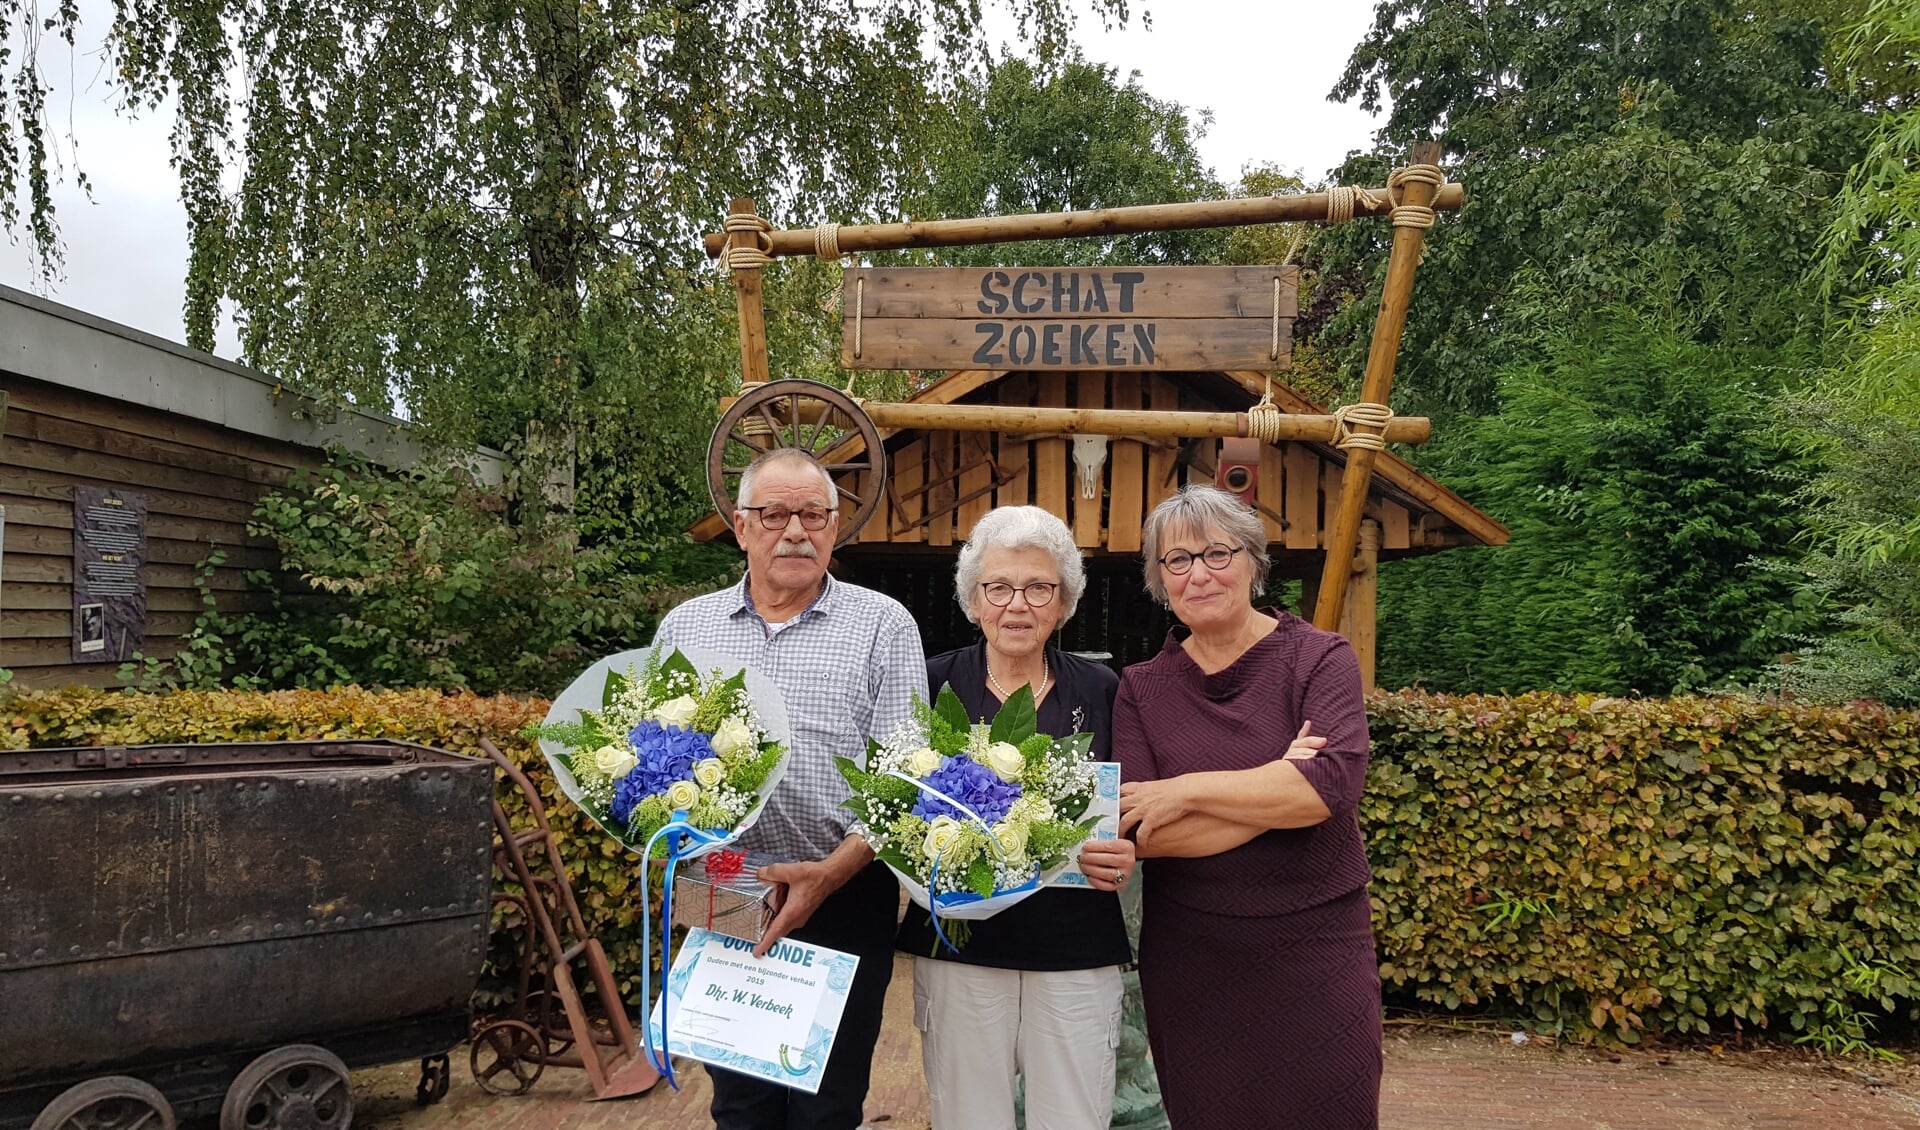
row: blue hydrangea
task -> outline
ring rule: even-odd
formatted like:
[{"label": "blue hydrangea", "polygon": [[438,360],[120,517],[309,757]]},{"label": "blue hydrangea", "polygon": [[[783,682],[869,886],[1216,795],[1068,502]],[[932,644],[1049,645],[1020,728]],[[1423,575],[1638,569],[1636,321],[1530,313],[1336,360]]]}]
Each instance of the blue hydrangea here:
[{"label": "blue hydrangea", "polygon": [[623,825],[628,822],[633,808],[645,797],[663,792],[675,782],[692,779],[692,766],[698,761],[715,756],[708,736],[699,732],[663,726],[655,721],[644,721],[634,728],[628,737],[637,757],[637,765],[615,784],[610,814]]},{"label": "blue hydrangea", "polygon": [[[989,825],[1002,820],[1012,805],[1022,795],[1018,785],[1003,781],[987,767],[965,756],[948,756],[941,765],[923,779],[927,785],[964,804]],[[964,821],[969,819],[966,813],[928,793],[922,792],[912,812],[929,821],[942,814]]]}]

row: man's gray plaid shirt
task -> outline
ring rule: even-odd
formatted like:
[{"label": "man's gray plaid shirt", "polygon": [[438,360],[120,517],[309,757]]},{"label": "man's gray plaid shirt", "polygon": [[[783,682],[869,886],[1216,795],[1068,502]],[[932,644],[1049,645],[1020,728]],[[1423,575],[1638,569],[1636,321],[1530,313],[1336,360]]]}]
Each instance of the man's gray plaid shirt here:
[{"label": "man's gray plaid shirt", "polygon": [[655,634],[654,645],[693,646],[724,653],[759,670],[780,690],[792,729],[792,750],[786,773],[754,827],[741,839],[739,847],[784,861],[812,861],[828,856],[846,837],[853,815],[841,806],[851,791],[831,759],[842,755],[864,765],[868,738],[884,740],[910,718],[913,695],[927,696],[925,659],[917,626],[905,609],[889,596],[826,576],[821,594],[798,618],[771,628],[753,608],[745,579],[730,588],[689,600],[666,615]]}]

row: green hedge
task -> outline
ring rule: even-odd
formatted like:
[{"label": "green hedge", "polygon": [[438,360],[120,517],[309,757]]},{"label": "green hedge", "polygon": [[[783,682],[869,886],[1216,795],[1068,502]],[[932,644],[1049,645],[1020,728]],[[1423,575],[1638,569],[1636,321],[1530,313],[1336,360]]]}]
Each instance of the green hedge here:
[{"label": "green hedge", "polygon": [[1829,1024],[1836,1007],[1920,1018],[1920,716],[1868,706],[1821,708],[1735,698],[1619,699],[1537,693],[1514,696],[1376,695],[1371,704],[1374,755],[1361,816],[1376,874],[1373,895],[1384,982],[1430,1003],[1515,1008],[1582,1035],[1598,1030],[1632,1041],[1641,1034],[1787,1024],[1795,1031]]},{"label": "green hedge", "polygon": [[[1820,708],[1729,698],[1629,700],[1538,693],[1509,698],[1398,693],[1373,697],[1374,760],[1361,817],[1375,871],[1374,912],[1387,990],[1446,1007],[1518,1011],[1577,1036],[1682,1033],[1734,1027],[1817,1029],[1834,1021],[1834,1005],[1912,1020],[1920,1013],[1920,715],[1871,707]],[[542,700],[352,690],[327,692],[125,694],[83,690],[18,693],[0,707],[0,746],[365,737],[403,738],[470,755],[487,736],[525,767],[540,760],[518,731],[546,710]],[[638,993],[639,917],[632,860],[552,792],[550,776],[537,772],[580,901],[630,995]],[[497,916],[488,986],[506,986],[521,939],[520,923]],[[517,793],[500,794],[516,818],[525,811]]]}]

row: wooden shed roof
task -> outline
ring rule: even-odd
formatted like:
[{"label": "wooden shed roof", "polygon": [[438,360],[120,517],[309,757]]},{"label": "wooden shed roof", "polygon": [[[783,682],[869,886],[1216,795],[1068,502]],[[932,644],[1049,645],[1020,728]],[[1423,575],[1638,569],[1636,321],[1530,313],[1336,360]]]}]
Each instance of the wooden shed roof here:
[{"label": "wooden shed roof", "polygon": [[[964,542],[974,522],[994,506],[1032,502],[1066,519],[1089,553],[1137,554],[1143,515],[1185,481],[1212,481],[1216,440],[1181,444],[1112,437],[1093,499],[1082,498],[1067,437],[898,430],[884,431],[891,475],[882,506],[842,555],[897,549],[941,552]],[[1244,410],[1258,399],[1268,380],[1265,373],[1249,371],[1177,373],[1123,372],[1040,373],[964,370],[951,372],[908,398],[913,402],[1094,407],[1203,411]],[[1509,535],[1505,527],[1389,450],[1375,464],[1367,512],[1381,523],[1383,557],[1409,556],[1462,545],[1504,545]],[[1329,444],[1300,442],[1266,445],[1261,462],[1257,497],[1276,555],[1321,550],[1337,497],[1346,454]],[[1273,400],[1285,413],[1324,414],[1326,409],[1276,379]],[[688,529],[697,541],[732,536],[723,516],[711,512]]]}]

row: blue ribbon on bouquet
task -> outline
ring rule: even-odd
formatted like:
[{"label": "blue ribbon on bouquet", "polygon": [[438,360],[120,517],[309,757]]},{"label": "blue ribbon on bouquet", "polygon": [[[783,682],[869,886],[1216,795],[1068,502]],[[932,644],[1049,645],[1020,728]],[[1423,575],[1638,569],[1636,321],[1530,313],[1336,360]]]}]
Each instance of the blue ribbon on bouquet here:
[{"label": "blue ribbon on bouquet", "polygon": [[[931,923],[939,941],[955,954],[960,951],[947,937],[940,924],[940,906],[950,907],[983,900],[983,896],[970,892],[950,892],[944,895],[934,893],[943,849],[935,852],[930,862],[928,881],[928,906]],[[920,780],[896,770],[886,770],[884,774],[906,781],[922,791],[954,807],[980,828],[994,854],[1004,861],[1005,853],[988,823],[967,805]],[[1038,887],[1038,875],[1023,885],[993,892],[995,896],[1026,891]]]},{"label": "blue ribbon on bouquet", "polygon": [[[644,1050],[649,1062],[677,1093],[679,1088],[671,1065],[668,1044],[670,997],[669,991],[673,893],[675,872],[679,861],[691,854],[685,844],[690,838],[699,847],[723,846],[737,839],[739,833],[719,834],[697,828],[688,823],[686,810],[674,810],[669,821],[648,840],[642,855],[642,1009],[641,1022]],[[654,845],[669,835],[665,860],[660,948],[662,963],[661,1019],[659,1048],[656,1054],[650,1017],[651,988],[650,983],[652,941],[647,883]]]}]

